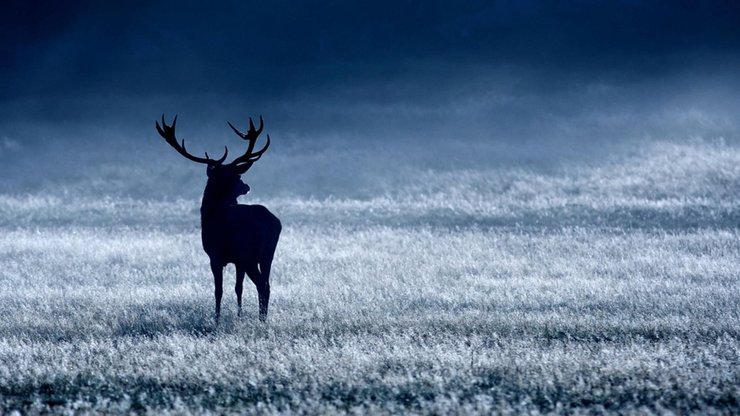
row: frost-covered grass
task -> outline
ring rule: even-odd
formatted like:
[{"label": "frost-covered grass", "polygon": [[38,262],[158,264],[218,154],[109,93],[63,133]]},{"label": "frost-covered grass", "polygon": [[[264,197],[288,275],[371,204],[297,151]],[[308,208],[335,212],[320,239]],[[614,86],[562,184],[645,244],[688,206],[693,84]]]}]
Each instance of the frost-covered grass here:
[{"label": "frost-covered grass", "polygon": [[368,198],[280,196],[260,200],[283,218],[284,230],[273,268],[271,313],[265,325],[257,320],[256,290],[246,287],[246,316],[237,319],[232,266],[227,270],[222,324],[213,326],[212,281],[198,232],[198,200],[191,198],[150,199],[141,197],[9,192],[0,196],[0,411],[206,412],[387,413],[626,412],[735,413],[740,405],[740,151],[731,145],[705,143],[678,145],[664,143],[648,149],[643,156],[628,156],[605,165],[569,169],[555,173],[487,168],[440,172],[422,171],[394,183],[386,193]]}]

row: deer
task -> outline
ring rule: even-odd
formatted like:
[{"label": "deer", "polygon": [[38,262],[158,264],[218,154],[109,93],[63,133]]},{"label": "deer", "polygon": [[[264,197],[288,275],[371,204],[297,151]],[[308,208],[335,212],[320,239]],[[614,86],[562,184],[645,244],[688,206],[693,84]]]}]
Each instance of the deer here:
[{"label": "deer", "polygon": [[207,182],[203,194],[201,208],[201,238],[203,248],[209,258],[214,281],[215,311],[215,321],[218,326],[221,313],[221,302],[223,291],[223,268],[230,263],[234,264],[236,271],[235,289],[238,309],[237,316],[242,316],[242,298],[244,275],[248,275],[258,291],[259,320],[264,322],[267,317],[270,294],[270,274],[273,259],[282,227],[280,220],[262,205],[238,205],[237,198],[248,193],[250,189],[249,185],[242,181],[241,176],[269,149],[270,137],[268,133],[265,145],[255,152],[255,145],[264,125],[261,114],[259,128],[255,128],[253,121],[249,117],[249,129],[244,134],[227,121],[228,126],[242,139],[248,142],[246,152],[229,163],[223,164],[228,154],[228,147],[224,146],[224,155],[218,159],[211,159],[206,151],[205,158],[194,156],[187,151],[184,140],[178,142],[175,135],[177,114],[170,125],[166,125],[164,113],[161,119],[162,126],[155,120],[156,130],[164,140],[181,155],[192,161],[206,165]]}]

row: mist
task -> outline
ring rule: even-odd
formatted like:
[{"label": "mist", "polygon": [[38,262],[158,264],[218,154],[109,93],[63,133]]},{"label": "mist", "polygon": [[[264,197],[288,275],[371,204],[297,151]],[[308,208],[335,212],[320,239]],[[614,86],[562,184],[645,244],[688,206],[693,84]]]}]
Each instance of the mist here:
[{"label": "mist", "polygon": [[163,1],[111,6],[87,1],[65,6],[52,2],[11,2],[3,13],[0,118],[2,193],[44,192],[105,176],[110,183],[94,190],[149,198],[174,192],[166,176],[186,184],[176,191],[189,195],[203,169],[178,158],[158,137],[152,123],[162,115],[179,115],[178,133],[194,154],[216,154],[226,145],[237,156],[240,144],[225,121],[244,127],[248,117],[264,116],[273,144],[269,154],[248,175],[256,194],[356,198],[382,193],[415,172],[518,167],[545,171],[582,164],[598,164],[637,151],[652,141],[720,140],[736,143],[740,85],[733,71],[740,63],[740,14],[730,3],[714,2],[673,7],[655,2],[582,2],[555,4],[534,2],[474,1],[460,4],[391,2],[357,5],[329,2],[226,2],[211,6]]}]

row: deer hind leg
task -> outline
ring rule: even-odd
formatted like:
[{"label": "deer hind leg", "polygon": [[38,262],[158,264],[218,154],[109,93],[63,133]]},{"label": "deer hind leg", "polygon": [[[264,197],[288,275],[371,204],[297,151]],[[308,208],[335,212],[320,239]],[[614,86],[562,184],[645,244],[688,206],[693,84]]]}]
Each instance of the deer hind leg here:
[{"label": "deer hind leg", "polygon": [[237,298],[238,311],[237,316],[241,316],[242,308],[243,281],[245,276],[245,269],[240,265],[236,265],[236,276],[235,291]]},{"label": "deer hind leg", "polygon": [[269,281],[271,265],[269,261],[264,263],[260,263],[261,277],[262,278],[261,285],[257,287],[258,289],[260,309],[260,320],[265,321],[267,316],[270,296],[270,283]]},{"label": "deer hind leg", "polygon": [[269,283],[265,276],[264,271],[261,272],[257,265],[259,264],[255,263],[248,266],[246,270],[247,274],[255,285],[258,291],[259,307],[259,318],[262,322],[266,319],[267,311],[267,307],[269,300]]},{"label": "deer hind leg", "polygon": [[214,278],[214,285],[215,307],[215,318],[216,324],[218,324],[220,316],[222,294],[223,292],[222,283],[223,285],[223,267],[212,262],[211,263],[211,268]]},{"label": "deer hind leg", "polygon": [[278,221],[273,240],[263,247],[261,258],[259,261],[259,267],[261,278],[261,285],[258,285],[258,289],[260,304],[260,320],[264,321],[267,317],[270,295],[270,281],[271,267],[281,228],[281,227]]}]

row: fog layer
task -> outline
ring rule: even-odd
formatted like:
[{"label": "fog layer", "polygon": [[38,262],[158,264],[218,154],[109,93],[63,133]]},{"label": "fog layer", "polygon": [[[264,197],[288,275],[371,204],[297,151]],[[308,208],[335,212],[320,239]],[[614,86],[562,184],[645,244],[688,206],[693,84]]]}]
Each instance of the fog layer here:
[{"label": "fog layer", "polygon": [[180,157],[155,134],[154,119],[179,114],[178,133],[194,154],[219,153],[225,144],[235,157],[243,145],[226,126],[226,120],[246,129],[248,116],[263,115],[273,142],[269,151],[246,176],[256,197],[370,198],[406,189],[401,185],[454,172],[521,169],[547,175],[623,161],[656,148],[652,143],[719,143],[732,149],[738,138],[739,83],[734,70],[740,62],[740,15],[730,3],[711,2],[678,6],[647,2],[578,2],[565,4],[473,1],[452,5],[424,2],[373,2],[371,6],[324,2],[227,2],[214,6],[160,1],[113,6],[91,2],[74,4],[10,2],[3,14],[0,121],[0,190],[4,194],[80,194],[150,199],[197,198],[205,180],[203,168]]}]

